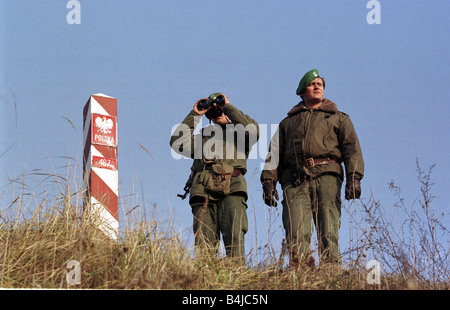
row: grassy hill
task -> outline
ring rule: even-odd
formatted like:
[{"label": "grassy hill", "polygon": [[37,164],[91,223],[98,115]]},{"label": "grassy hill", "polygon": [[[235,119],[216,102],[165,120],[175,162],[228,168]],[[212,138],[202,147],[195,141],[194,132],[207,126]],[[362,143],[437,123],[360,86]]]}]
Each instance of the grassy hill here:
[{"label": "grassy hill", "polygon": [[[53,182],[60,191],[52,198],[44,191],[38,195],[32,195],[26,189],[26,177],[11,181],[10,202],[6,203],[6,191],[1,192],[0,235],[0,287],[5,288],[146,289],[224,290],[233,289],[284,290],[309,290],[324,289],[347,290],[422,289],[450,289],[449,250],[438,241],[437,235],[448,236],[448,230],[434,214],[431,208],[430,181],[431,169],[427,174],[419,170],[423,196],[421,214],[400,205],[406,216],[402,226],[402,238],[393,238],[393,225],[383,213],[383,208],[373,199],[362,205],[365,216],[359,222],[364,224],[352,250],[352,260],[341,266],[319,264],[313,267],[291,268],[286,261],[286,253],[282,252],[255,263],[250,256],[245,265],[238,265],[228,259],[206,256],[194,256],[192,248],[154,219],[143,219],[125,228],[118,240],[107,239],[95,226],[83,211],[82,191],[74,193],[69,181],[55,175],[33,173],[49,182]],[[367,269],[366,251],[372,251],[383,266],[380,279],[375,284],[372,277],[374,269]],[[399,195],[399,189],[392,183],[390,188]]]}]

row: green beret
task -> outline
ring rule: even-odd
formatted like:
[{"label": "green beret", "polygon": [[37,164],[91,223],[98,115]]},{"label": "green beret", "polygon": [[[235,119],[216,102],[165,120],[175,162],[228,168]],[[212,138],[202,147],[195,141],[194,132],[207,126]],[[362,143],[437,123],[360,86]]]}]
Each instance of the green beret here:
[{"label": "green beret", "polygon": [[218,92],[215,93],[214,93],[210,95],[209,94],[208,100],[213,100],[218,96],[224,93]]},{"label": "green beret", "polygon": [[313,80],[318,77],[319,77],[319,74],[317,69],[313,69],[305,74],[300,81],[296,93],[298,95],[302,94],[306,89],[306,88],[311,82]]}]

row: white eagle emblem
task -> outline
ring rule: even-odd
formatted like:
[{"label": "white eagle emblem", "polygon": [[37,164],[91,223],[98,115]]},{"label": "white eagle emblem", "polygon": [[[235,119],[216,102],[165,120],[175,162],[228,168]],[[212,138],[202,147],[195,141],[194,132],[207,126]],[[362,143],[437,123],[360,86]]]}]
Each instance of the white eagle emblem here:
[{"label": "white eagle emblem", "polygon": [[112,119],[107,119],[105,118],[107,117],[103,116],[103,120],[101,117],[97,117],[95,120],[95,124],[96,128],[98,128],[100,132],[104,134],[108,134],[111,133],[111,130],[113,126],[113,122]]}]

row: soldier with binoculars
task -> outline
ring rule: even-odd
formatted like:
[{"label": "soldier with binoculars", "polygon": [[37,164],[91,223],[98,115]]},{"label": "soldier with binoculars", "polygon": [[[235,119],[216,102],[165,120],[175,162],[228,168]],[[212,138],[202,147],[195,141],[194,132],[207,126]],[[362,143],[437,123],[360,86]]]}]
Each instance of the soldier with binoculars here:
[{"label": "soldier with binoculars", "polygon": [[[189,200],[194,218],[193,227],[195,238],[195,243],[197,250],[205,250],[210,253],[217,253],[221,233],[224,243],[227,256],[235,258],[241,262],[245,260],[244,241],[244,236],[248,229],[247,208],[247,184],[244,176],[247,171],[246,162],[252,146],[259,139],[259,128],[257,122],[232,105],[226,95],[222,93],[213,93],[209,97],[198,100],[183,122],[176,128],[171,137],[170,144],[175,151],[194,160],[191,169],[191,175],[185,187],[186,194],[178,195],[184,199],[189,192]],[[204,114],[213,124],[201,129],[199,135],[192,134]],[[238,132],[240,128],[245,128],[245,134]],[[239,149],[243,144],[244,150]]]}]

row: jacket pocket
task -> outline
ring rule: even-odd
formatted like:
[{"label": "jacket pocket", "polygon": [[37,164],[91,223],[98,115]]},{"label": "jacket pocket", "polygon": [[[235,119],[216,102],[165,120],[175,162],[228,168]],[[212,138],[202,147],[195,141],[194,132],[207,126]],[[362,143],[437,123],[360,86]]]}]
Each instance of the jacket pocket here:
[{"label": "jacket pocket", "polygon": [[231,175],[234,169],[232,166],[225,163],[218,164],[213,164],[210,171],[210,174],[206,181],[206,190],[218,194],[223,195],[227,195],[230,193]]}]

